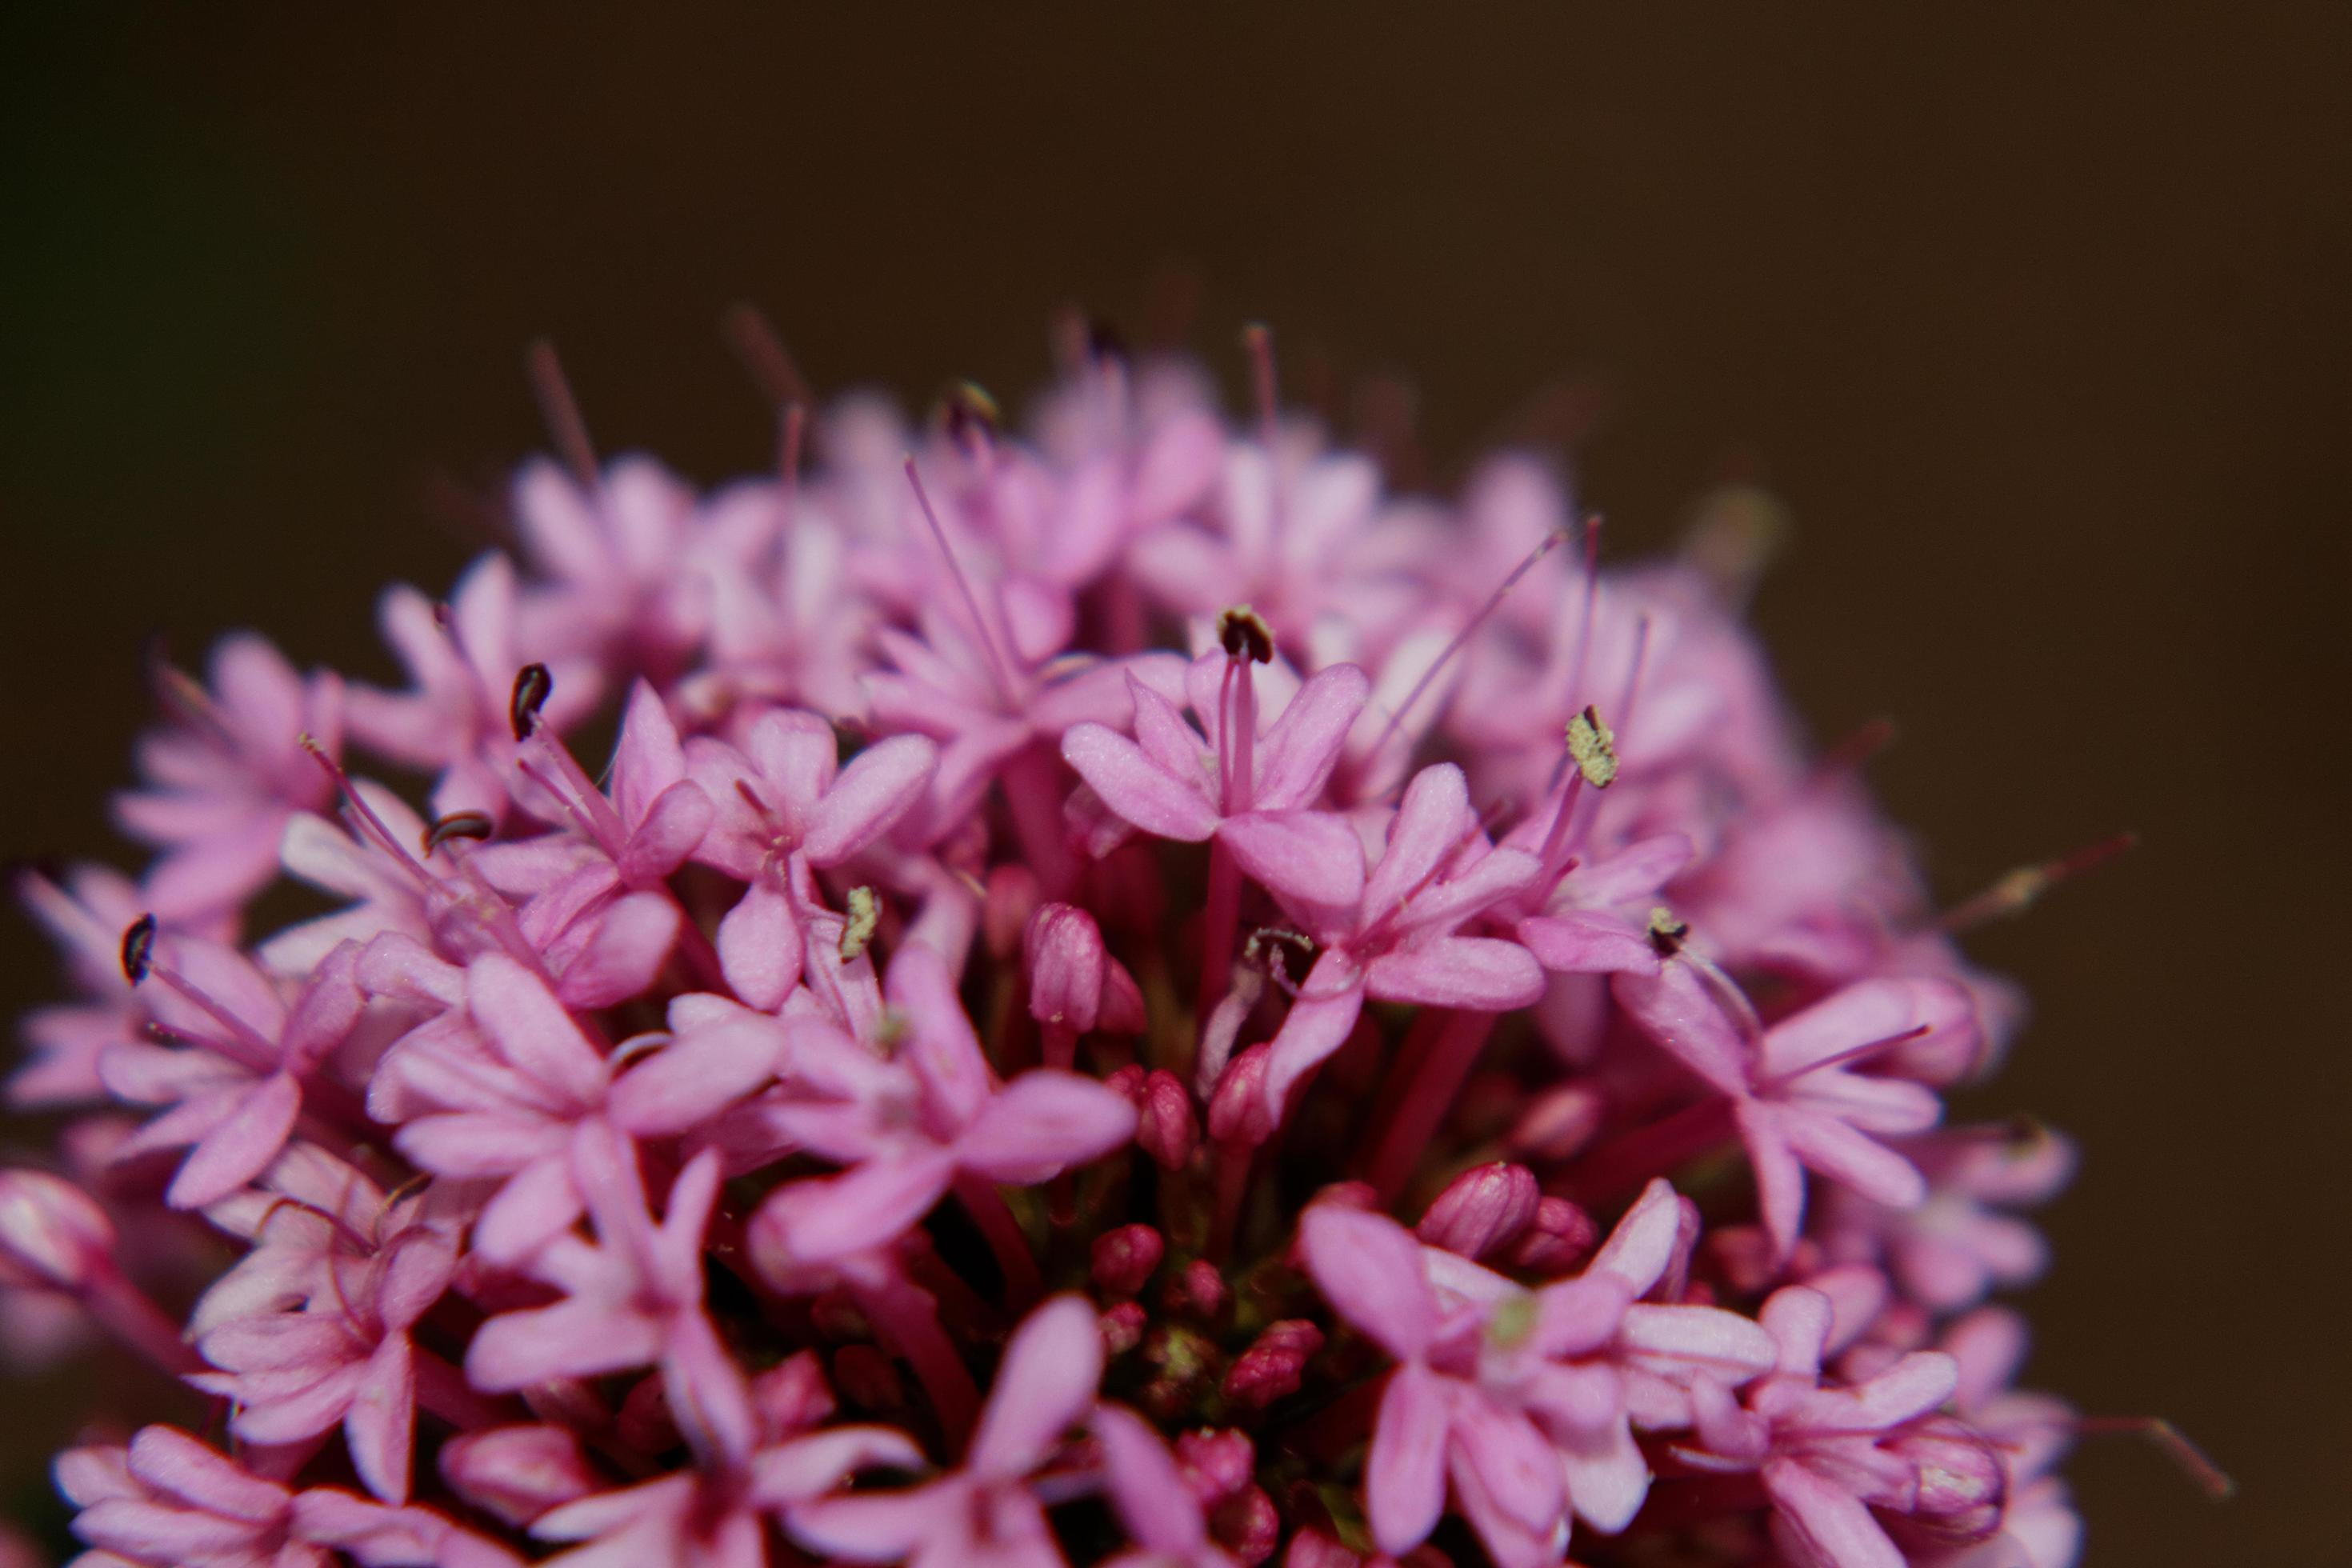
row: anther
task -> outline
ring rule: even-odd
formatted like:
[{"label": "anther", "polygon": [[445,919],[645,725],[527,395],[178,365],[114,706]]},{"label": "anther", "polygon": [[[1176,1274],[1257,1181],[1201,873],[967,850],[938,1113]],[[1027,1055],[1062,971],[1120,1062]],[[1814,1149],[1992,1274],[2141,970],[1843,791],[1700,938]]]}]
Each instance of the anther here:
[{"label": "anther", "polygon": [[423,852],[429,856],[450,839],[481,840],[489,838],[495,833],[495,824],[486,813],[471,810],[462,810],[438,817],[430,825],[422,837]]},{"label": "anther", "polygon": [[977,384],[967,380],[953,384],[943,402],[942,416],[949,437],[967,451],[982,450],[992,444],[1002,426],[1001,409],[993,396]]},{"label": "anther", "polygon": [[1227,608],[1219,615],[1217,625],[1219,643],[1230,658],[1244,658],[1256,663],[1270,663],[1274,653],[1274,636],[1266,622],[1247,604]]},{"label": "anther", "polygon": [[1586,783],[1597,789],[1606,789],[1617,777],[1619,763],[1613,749],[1613,733],[1601,719],[1595,707],[1589,705],[1569,721],[1565,734],[1567,749]]},{"label": "anther", "polygon": [[144,913],[127,929],[123,935],[121,947],[121,961],[123,973],[129,983],[136,987],[149,973],[157,931],[157,919],[152,913]]},{"label": "anther", "polygon": [[847,916],[839,944],[840,957],[845,963],[855,961],[865,952],[876,931],[880,915],[880,901],[871,887],[861,886],[850,889],[847,895]]},{"label": "anther", "polygon": [[514,739],[519,742],[529,739],[536,728],[540,712],[552,690],[551,676],[544,663],[531,663],[518,671],[511,692],[509,716]]},{"label": "anther", "polygon": [[1664,906],[1657,906],[1651,910],[1647,925],[1647,934],[1653,947],[1662,957],[1672,957],[1680,952],[1688,931],[1687,923],[1677,918]]},{"label": "anther", "polygon": [[2137,835],[2125,831],[2048,862],[2015,868],[1997,879],[1992,885],[1948,912],[1937,924],[1947,932],[1958,932],[1990,921],[2023,913],[2053,886],[2096,867],[2137,846]]}]

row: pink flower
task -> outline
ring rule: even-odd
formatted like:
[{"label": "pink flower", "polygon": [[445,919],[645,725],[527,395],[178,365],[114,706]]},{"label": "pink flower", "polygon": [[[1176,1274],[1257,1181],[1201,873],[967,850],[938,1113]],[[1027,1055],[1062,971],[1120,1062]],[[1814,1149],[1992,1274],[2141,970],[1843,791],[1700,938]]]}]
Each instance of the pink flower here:
[{"label": "pink flower", "polygon": [[142,885],[143,901],[167,918],[184,919],[238,908],[272,878],[287,822],[297,813],[317,810],[332,795],[332,786],[306,752],[305,738],[331,755],[340,745],[343,689],[341,678],[324,670],[304,679],[264,637],[245,633],[224,639],[213,651],[210,690],[166,666],[158,677],[172,728],[150,733],[140,745],[140,763],[151,788],[116,797],[115,816],[126,832],[165,851]]},{"label": "pink flower", "polygon": [[856,1562],[905,1562],[923,1568],[1038,1568],[1064,1563],[1030,1479],[1052,1459],[1066,1430],[1089,1417],[1103,1369],[1102,1346],[1093,1310],[1081,1298],[1062,1295],[1043,1304],[1024,1321],[1008,1344],[980,1424],[960,1469],[911,1491],[817,1500],[787,1510],[790,1532],[811,1551]]}]

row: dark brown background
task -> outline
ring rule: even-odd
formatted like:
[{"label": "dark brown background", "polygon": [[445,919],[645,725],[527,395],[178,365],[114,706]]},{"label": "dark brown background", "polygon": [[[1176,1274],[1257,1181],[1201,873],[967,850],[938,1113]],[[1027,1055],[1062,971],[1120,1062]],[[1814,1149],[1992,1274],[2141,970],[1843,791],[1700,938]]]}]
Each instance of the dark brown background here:
[{"label": "dark brown background", "polygon": [[[517,367],[527,338],[552,333],[604,447],[649,446],[705,478],[767,460],[763,416],[712,333],[728,300],[764,301],[823,385],[872,379],[920,399],[957,374],[1015,395],[1038,380],[1048,308],[1073,299],[1132,321],[1156,268],[1184,261],[1206,281],[1201,344],[1230,365],[1242,321],[1275,322],[1287,364],[1412,373],[1440,459],[1458,458],[1549,377],[1580,373],[1606,394],[1582,466],[1621,549],[1658,540],[1727,460],[1759,463],[1801,526],[1759,609],[1799,701],[1824,734],[1891,713],[1904,739],[1873,771],[1955,895],[2022,859],[2134,826],[2145,849],[1979,945],[2037,993],[2040,1019],[1990,1104],[2039,1111],[2080,1136],[2086,1170],[2049,1222],[2061,1262],[2030,1305],[2042,1329],[2034,1377],[2096,1412],[2172,1415],[2239,1474],[2244,1496],[2216,1509],[2136,1444],[2094,1441],[2074,1464],[2097,1565],[2341,1563],[2352,1449],[2342,1299],[2347,1135],[2342,494],[2352,145],[2347,11],[2321,5],[1945,7],[1614,6],[1614,17],[1459,10],[1419,27],[1338,8],[1173,20],[966,5],[858,24],[709,15],[634,27],[550,7],[323,22],[234,8],[13,7],[6,23],[0,337],[5,850],[114,855],[101,811],[142,711],[136,648],[157,627],[190,657],[219,628],[263,624],[295,655],[389,674],[368,627],[379,583],[446,584],[466,553],[425,503],[432,471],[486,480],[540,438]],[[46,992],[47,957],[20,923],[5,939],[7,1007]],[[47,1437],[65,1414],[36,1404],[20,1436]]]}]

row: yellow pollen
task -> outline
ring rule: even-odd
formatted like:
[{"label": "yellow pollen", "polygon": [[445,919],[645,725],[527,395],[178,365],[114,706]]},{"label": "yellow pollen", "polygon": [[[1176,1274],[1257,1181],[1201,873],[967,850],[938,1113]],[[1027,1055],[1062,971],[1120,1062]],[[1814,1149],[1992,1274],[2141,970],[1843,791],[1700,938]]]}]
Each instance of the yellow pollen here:
[{"label": "yellow pollen", "polygon": [[840,956],[844,963],[853,962],[864,953],[877,929],[880,912],[879,900],[870,887],[860,886],[850,889],[847,895],[847,917],[839,944]]},{"label": "yellow pollen", "polygon": [[1613,751],[1613,732],[1602,722],[1594,707],[1588,706],[1570,720],[1566,728],[1566,746],[1586,783],[1597,789],[1606,789],[1616,778],[1620,763]]}]

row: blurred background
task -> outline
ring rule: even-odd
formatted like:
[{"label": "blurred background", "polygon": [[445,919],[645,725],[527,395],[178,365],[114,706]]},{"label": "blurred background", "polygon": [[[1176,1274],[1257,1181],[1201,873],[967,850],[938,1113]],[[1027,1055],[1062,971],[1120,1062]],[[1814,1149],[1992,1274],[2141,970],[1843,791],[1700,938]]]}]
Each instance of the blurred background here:
[{"label": "blurred background", "polygon": [[[2352,254],[2352,11],[2330,5],[1503,8],[1372,16],[1370,8],[946,7],[856,17],[695,8],[414,7],[385,14],[36,5],[0,18],[0,528],[1,852],[131,861],[104,816],[146,708],[140,648],[152,633],[189,662],[224,628],[262,626],[294,657],[390,679],[371,620],[383,583],[446,586],[475,545],[454,519],[542,438],[520,368],[530,338],[553,338],[602,449],[648,448],[705,480],[770,461],[768,416],[715,331],[730,301],[762,304],[821,388],[874,382],[920,405],[965,375],[1015,404],[1045,376],[1049,314],[1074,301],[1141,335],[1193,279],[1195,344],[1240,387],[1239,326],[1272,322],[1288,391],[1349,409],[1368,379],[1404,376],[1433,483],[1529,419],[1567,443],[1617,553],[1670,542],[1696,498],[1729,476],[1762,479],[1796,525],[1756,612],[1799,705],[1825,739],[1885,715],[1902,735],[1871,772],[1952,900],[2013,866],[2133,827],[2144,847],[1974,944],[2035,994],[2037,1021],[1979,1111],[2033,1110],[2078,1137],[2084,1173],[2046,1220],[2058,1264],[2026,1303],[2041,1334],[2030,1377],[2095,1413],[2170,1416],[2237,1475],[2242,1495],[2218,1507],[2132,1439],[2092,1439],[2072,1465],[2096,1565],[2344,1563],[2352,1413],[2344,1321],[2347,1119],[2345,699],[2345,443]],[[16,1391],[0,1498],[42,1509],[41,1456],[69,1430],[88,1367]],[[50,954],[26,921],[0,931],[0,1005],[9,1015],[51,994]]]}]

